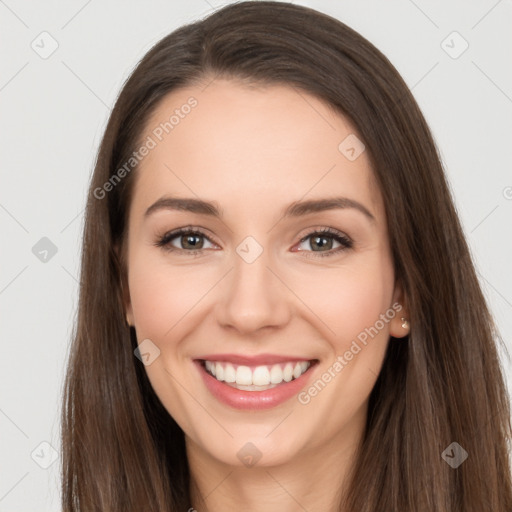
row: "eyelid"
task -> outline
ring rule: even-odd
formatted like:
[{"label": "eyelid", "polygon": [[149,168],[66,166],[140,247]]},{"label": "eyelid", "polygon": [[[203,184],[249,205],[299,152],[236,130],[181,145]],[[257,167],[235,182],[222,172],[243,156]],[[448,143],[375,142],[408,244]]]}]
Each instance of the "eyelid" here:
[{"label": "eyelid", "polygon": [[[326,251],[317,251],[299,250],[294,252],[309,253],[308,257],[318,257],[331,256],[347,250],[353,248],[353,240],[344,233],[334,228],[323,226],[322,227],[310,228],[308,230],[293,247],[302,244],[309,238],[315,235],[322,235],[335,239],[340,245],[340,247]],[[203,248],[190,250],[182,249],[169,245],[171,241],[183,234],[194,234],[199,235],[205,238],[215,245],[220,246],[211,235],[207,233],[204,229],[196,226],[188,225],[167,232],[159,237],[155,245],[164,249],[170,252],[178,251],[189,256],[199,254],[206,250],[208,250]]]},{"label": "eyelid", "polygon": [[199,235],[207,239],[214,245],[220,246],[220,244],[216,242],[214,237],[201,228],[192,225],[188,225],[165,232],[163,235],[158,236],[158,239],[155,245],[164,249],[170,252],[175,251],[180,251],[189,254],[195,254],[205,250],[206,249],[187,250],[174,247],[170,245],[171,240],[173,240],[183,234],[194,234]]},{"label": "eyelid", "polygon": [[315,234],[326,234],[334,236],[342,237],[348,240],[352,241],[350,237],[345,233],[335,228],[329,226],[321,225],[313,226],[305,229],[303,234],[300,237],[300,242]]},{"label": "eyelid", "polygon": [[326,251],[297,250],[296,252],[306,253],[308,257],[323,257],[334,256],[340,253],[353,248],[354,242],[348,235],[334,228],[324,226],[322,227],[310,228],[306,234],[302,236],[300,240],[294,247],[301,244],[315,235],[325,236],[336,240],[340,245],[340,247]]}]

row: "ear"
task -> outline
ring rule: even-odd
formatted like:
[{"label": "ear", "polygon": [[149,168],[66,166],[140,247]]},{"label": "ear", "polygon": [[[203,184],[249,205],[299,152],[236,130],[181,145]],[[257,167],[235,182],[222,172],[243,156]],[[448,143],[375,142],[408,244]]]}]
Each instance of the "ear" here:
[{"label": "ear", "polygon": [[124,264],[123,257],[121,253],[122,248],[118,245],[114,246],[114,251],[117,259],[120,276],[120,296],[124,314],[126,319],[127,325],[131,327],[134,326],[133,314],[130,295],[128,283],[128,278],[126,270],[126,265]]},{"label": "ear", "polygon": [[396,279],[391,308],[395,311],[395,315],[390,322],[390,335],[396,338],[402,338],[409,334],[410,330],[410,317],[406,298],[404,294],[402,285],[400,281]]}]

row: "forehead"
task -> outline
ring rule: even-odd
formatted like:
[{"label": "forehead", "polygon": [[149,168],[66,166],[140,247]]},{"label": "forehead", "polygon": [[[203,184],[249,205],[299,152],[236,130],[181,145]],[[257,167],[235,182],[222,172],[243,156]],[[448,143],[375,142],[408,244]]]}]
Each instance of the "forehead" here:
[{"label": "forehead", "polygon": [[277,85],[252,87],[230,80],[215,80],[206,86],[192,86],[173,91],[162,100],[146,124],[141,140],[151,140],[152,148],[141,162],[136,173],[135,198],[147,202],[169,193],[221,200],[238,197],[248,208],[264,198],[267,203],[281,203],[304,198],[326,197],[342,194],[367,203],[375,212],[382,207],[380,195],[375,185],[368,156],[364,150],[354,159],[354,151],[347,153],[354,146],[357,155],[363,146],[351,122],[313,95],[286,85]]}]

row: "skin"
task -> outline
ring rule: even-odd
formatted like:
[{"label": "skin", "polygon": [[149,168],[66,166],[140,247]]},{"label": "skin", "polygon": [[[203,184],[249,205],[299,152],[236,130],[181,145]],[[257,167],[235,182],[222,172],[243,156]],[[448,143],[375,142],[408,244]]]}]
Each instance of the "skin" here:
[{"label": "skin", "polygon": [[[130,207],[126,250],[128,281],[126,304],[127,321],[135,327],[138,340],[151,339],[161,353],[145,370],[162,403],[184,431],[193,487],[192,506],[201,511],[247,510],[252,511],[334,511],[364,429],[369,395],[381,368],[390,335],[398,338],[408,334],[399,318],[407,316],[400,285],[395,281],[383,200],[375,184],[366,151],[352,162],[338,150],[339,143],[356,131],[348,121],[317,98],[286,86],[253,87],[218,78],[206,86],[192,86],[172,92],[165,98],[146,125],[143,138],[193,95],[199,103],[143,160],[137,172],[133,198]],[[398,301],[403,307],[308,404],[300,404],[296,396],[271,410],[242,412],[219,402],[208,392],[192,359],[211,353],[284,354],[318,360],[309,382],[314,382],[349,348],[360,332],[371,326]],[[356,208],[332,209],[294,218],[282,218],[281,211],[294,201],[343,196],[362,203],[376,219],[372,222]],[[161,209],[145,217],[146,210],[161,197],[169,195],[214,201],[224,214],[220,219],[198,213]],[[180,235],[172,240],[173,253],[155,245],[168,231],[190,225],[205,231],[202,253],[193,257]],[[339,231],[353,241],[353,247],[336,253],[337,241],[327,237],[329,256],[314,244],[314,236],[300,242],[305,236],[327,226]],[[250,265],[235,250],[248,235],[252,236],[264,250]],[[253,443],[263,455],[253,467],[245,467],[236,454],[247,442]]]}]

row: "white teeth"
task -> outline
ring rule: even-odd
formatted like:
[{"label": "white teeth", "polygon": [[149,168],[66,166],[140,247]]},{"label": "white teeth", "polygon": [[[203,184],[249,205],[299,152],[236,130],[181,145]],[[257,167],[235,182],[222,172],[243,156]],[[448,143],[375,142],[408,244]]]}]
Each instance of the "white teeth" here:
[{"label": "white teeth", "polygon": [[253,384],[252,379],[252,373],[250,367],[241,365],[243,366],[238,366],[238,367],[236,371],[236,383],[242,385],[249,385]]},{"label": "white teeth", "polygon": [[259,386],[262,386],[270,384],[270,372],[266,366],[259,366],[254,369],[252,376],[252,384]]},{"label": "white teeth", "polygon": [[236,384],[229,384],[230,386],[240,390],[251,391],[266,391],[264,390],[270,389],[277,386],[277,384],[272,384],[264,386],[251,385],[245,386],[247,385],[239,385],[235,383]]},{"label": "white teeth", "polygon": [[217,362],[215,366],[215,373],[217,380],[222,381],[224,380],[224,368],[220,362]]},{"label": "white teeth", "polygon": [[227,363],[224,369],[224,378],[225,382],[230,383],[234,383],[236,380],[236,372],[234,368],[231,364]]},{"label": "white teeth", "polygon": [[308,361],[302,361],[294,363],[289,362],[284,364],[275,364],[271,366],[264,365],[258,366],[252,368],[244,365],[237,366],[230,363],[222,362],[205,361],[205,369],[214,376],[217,380],[232,384],[241,389],[253,390],[257,390],[258,387],[267,389],[283,382],[289,382],[300,377],[312,364]]},{"label": "white teeth", "polygon": [[270,382],[274,384],[278,384],[282,382],[283,380],[283,373],[281,367],[278,365],[273,365],[270,372]]},{"label": "white teeth", "polygon": [[300,376],[302,373],[302,368],[300,363],[298,361],[295,366],[293,372],[293,377],[296,378],[300,377]]},{"label": "white teeth", "polygon": [[285,382],[289,382],[292,380],[293,374],[293,366],[291,363],[287,363],[284,369],[283,373],[283,377]]}]

